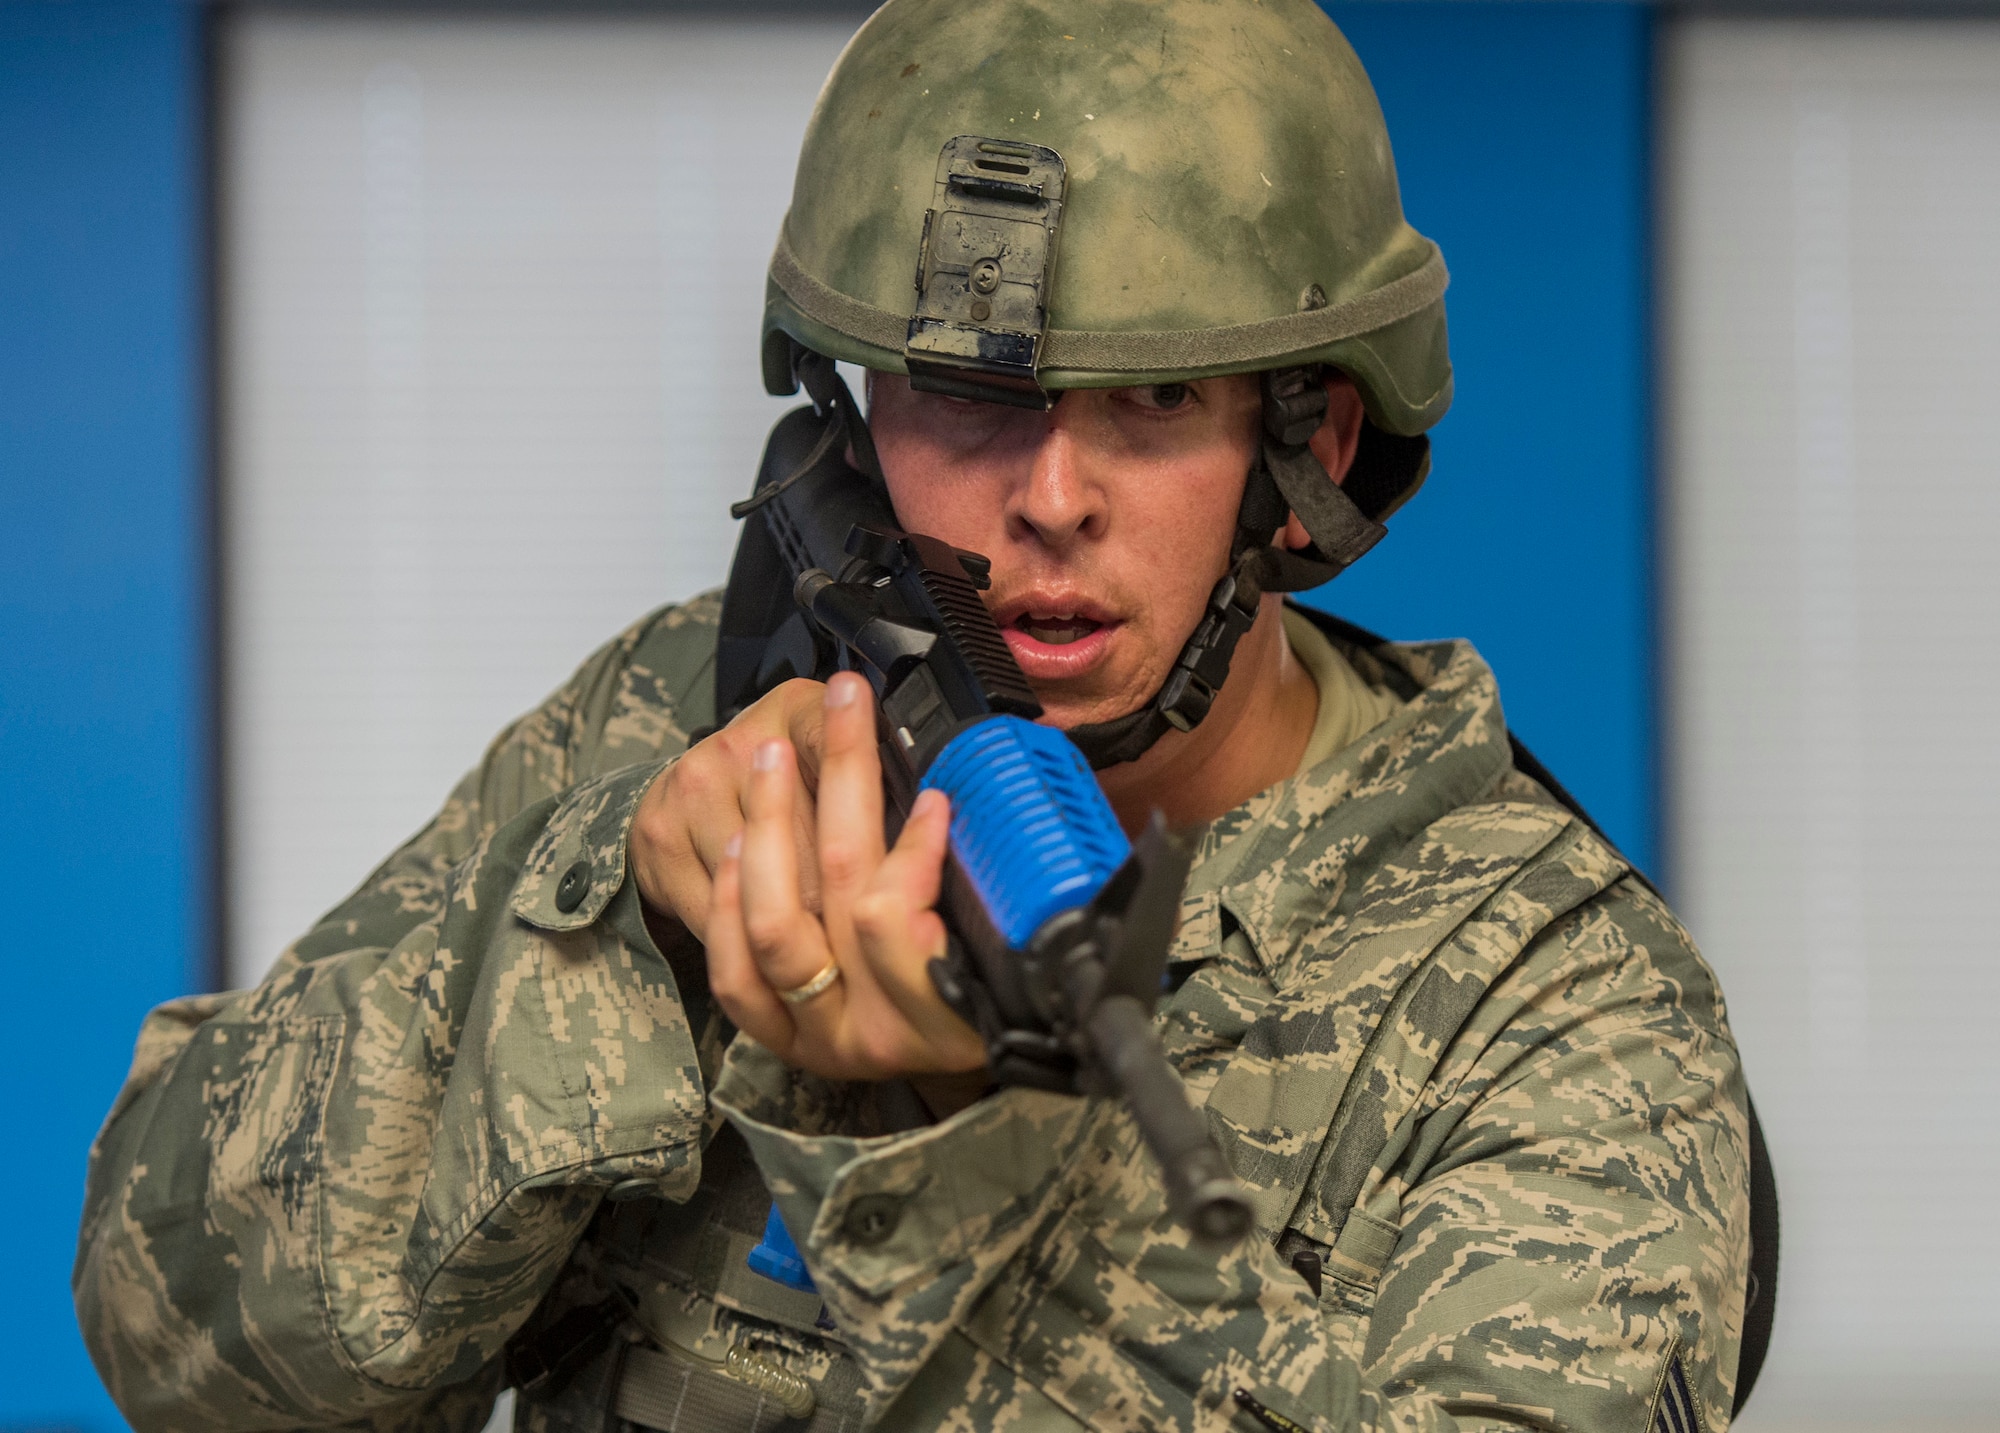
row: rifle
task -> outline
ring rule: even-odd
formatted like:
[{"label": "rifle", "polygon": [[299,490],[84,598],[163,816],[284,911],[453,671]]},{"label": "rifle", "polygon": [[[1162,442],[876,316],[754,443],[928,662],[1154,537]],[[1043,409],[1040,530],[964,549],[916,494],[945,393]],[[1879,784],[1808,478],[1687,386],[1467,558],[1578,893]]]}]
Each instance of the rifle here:
[{"label": "rifle", "polygon": [[726,587],[718,661],[718,712],[726,719],[784,680],[859,670],[874,688],[891,839],[922,789],[935,786],[951,797],[951,838],[938,909],[951,939],[930,973],[942,997],[981,1034],[996,1083],[1123,1098],[1160,1167],[1170,1208],[1199,1239],[1234,1242],[1250,1228],[1253,1210],[1155,1037],[1151,1024],[1191,854],[1156,812],[1136,843],[1127,840],[1080,751],[1059,730],[1035,724],[1042,711],[978,593],[990,585],[988,559],[899,527],[882,487],[845,463],[840,438],[874,466],[851,396],[828,365],[800,371],[817,404],[788,413],[774,429],[752,497],[731,510],[747,521]]}]

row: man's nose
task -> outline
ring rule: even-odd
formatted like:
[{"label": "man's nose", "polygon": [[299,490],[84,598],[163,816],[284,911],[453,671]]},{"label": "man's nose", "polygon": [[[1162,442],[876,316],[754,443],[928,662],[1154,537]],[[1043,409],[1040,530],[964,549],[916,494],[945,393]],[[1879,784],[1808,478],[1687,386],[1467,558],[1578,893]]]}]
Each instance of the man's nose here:
[{"label": "man's nose", "polygon": [[1107,517],[1102,489],[1090,471],[1090,454],[1063,409],[1082,405],[1060,404],[1049,415],[1026,476],[1010,504],[1010,526],[1017,526],[1017,536],[1028,536],[1053,550],[1062,550],[1081,540],[1101,536]]}]

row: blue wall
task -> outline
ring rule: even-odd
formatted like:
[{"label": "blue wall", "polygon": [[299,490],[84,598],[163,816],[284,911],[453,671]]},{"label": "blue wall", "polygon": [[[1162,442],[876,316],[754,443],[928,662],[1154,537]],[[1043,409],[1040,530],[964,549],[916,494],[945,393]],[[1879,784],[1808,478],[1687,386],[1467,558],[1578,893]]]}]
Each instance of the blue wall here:
[{"label": "blue wall", "polygon": [[1497,670],[1509,722],[1642,869],[1657,867],[1657,821],[1649,351],[1650,19],[1643,5],[1410,0],[1327,7],[1368,67],[1388,119],[1409,220],[1441,245],[1452,276],[1447,305],[1457,384],[1453,410],[1434,432],[1435,469],[1425,491],[1391,522],[1391,537],[1314,601],[1394,637],[1469,636]]},{"label": "blue wall", "polygon": [[117,1090],[144,1009],[201,983],[208,914],[206,603],[201,428],[198,12],[174,1],[60,3],[0,2],[0,639],[0,865],[9,895],[4,947],[10,1018],[0,1055],[13,1158],[0,1190],[0,1427],[121,1428],[75,1330],[68,1285],[88,1143]]}]

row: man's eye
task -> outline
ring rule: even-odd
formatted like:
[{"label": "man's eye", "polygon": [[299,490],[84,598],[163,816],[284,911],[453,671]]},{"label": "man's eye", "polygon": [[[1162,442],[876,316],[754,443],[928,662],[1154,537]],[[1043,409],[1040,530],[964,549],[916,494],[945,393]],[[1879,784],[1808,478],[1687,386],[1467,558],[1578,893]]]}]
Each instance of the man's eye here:
[{"label": "man's eye", "polygon": [[1142,400],[1145,406],[1164,411],[1171,411],[1182,407],[1191,396],[1189,386],[1184,383],[1155,384],[1140,391],[1144,396]]}]

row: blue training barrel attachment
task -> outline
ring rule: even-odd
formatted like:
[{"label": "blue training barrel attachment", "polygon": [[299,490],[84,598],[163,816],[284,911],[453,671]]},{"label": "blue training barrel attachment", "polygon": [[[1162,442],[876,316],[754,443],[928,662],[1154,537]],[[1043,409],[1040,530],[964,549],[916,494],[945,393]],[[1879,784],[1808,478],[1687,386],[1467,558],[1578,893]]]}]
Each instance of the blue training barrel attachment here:
[{"label": "blue training barrel attachment", "polygon": [[816,1286],[775,1202],[770,1209],[761,1242],[751,1250],[746,1261],[753,1271],[786,1286],[806,1292],[816,1292]]},{"label": "blue training barrel attachment", "polygon": [[993,716],[965,729],[946,744],[920,781],[921,788],[943,790],[952,802],[951,845],[993,924],[1010,948],[1021,949],[1051,915],[1089,902],[1129,856],[1131,848],[1082,753],[1061,731],[1012,716]]}]

